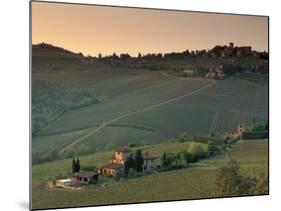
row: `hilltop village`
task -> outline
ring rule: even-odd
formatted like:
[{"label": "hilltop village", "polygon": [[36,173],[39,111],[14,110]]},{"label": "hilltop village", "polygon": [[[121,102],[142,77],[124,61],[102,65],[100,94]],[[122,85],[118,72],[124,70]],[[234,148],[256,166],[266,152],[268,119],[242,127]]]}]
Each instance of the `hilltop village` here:
[{"label": "hilltop village", "polygon": [[[57,55],[65,55],[79,61],[81,65],[91,66],[92,65],[108,65],[117,68],[123,68],[156,71],[165,71],[181,77],[192,77],[214,79],[219,80],[224,79],[230,76],[237,75],[244,73],[260,73],[267,74],[269,69],[268,64],[269,56],[268,52],[261,52],[253,50],[251,46],[235,46],[233,42],[230,42],[229,45],[218,45],[208,50],[186,50],[182,52],[138,54],[136,57],[132,56],[127,53],[122,53],[118,56],[115,52],[111,55],[106,55],[90,56],[92,55],[85,56],[81,53],[74,53],[59,47],[44,43],[33,45],[34,53],[38,51],[38,55],[55,52],[61,52]],[[52,69],[55,71],[62,70],[63,66],[60,64],[53,64]],[[35,70],[37,66],[36,62],[33,63]]]},{"label": "hilltop village", "polygon": [[[84,63],[94,63],[98,61],[101,61],[105,63],[119,67],[126,67],[140,69],[148,69],[154,71],[171,70],[179,76],[186,77],[196,77],[214,79],[220,80],[232,75],[244,73],[268,73],[268,61],[269,57],[267,52],[260,52],[253,50],[251,46],[234,46],[234,42],[230,42],[229,45],[219,46],[220,45],[208,50],[201,50],[191,51],[187,50],[182,52],[175,52],[163,54],[161,53],[155,54],[151,53],[142,55],[139,53],[137,57],[133,57],[128,54],[120,54],[120,57],[114,53],[111,55],[102,56],[100,53],[98,57],[87,56],[80,60]],[[178,65],[182,61],[196,61],[198,62],[192,65],[188,64]],[[215,60],[211,62],[210,60]]]}]

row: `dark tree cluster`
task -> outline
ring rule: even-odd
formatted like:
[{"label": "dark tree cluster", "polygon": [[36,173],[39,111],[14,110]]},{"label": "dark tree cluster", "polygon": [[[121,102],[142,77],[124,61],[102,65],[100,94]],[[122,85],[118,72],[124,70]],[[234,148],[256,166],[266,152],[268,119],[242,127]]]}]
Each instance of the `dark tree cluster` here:
[{"label": "dark tree cluster", "polygon": [[124,165],[125,170],[125,174],[128,175],[130,170],[130,169],[134,169],[137,172],[142,172],[143,169],[142,169],[144,161],[144,158],[143,158],[141,150],[137,150],[134,156],[132,153],[127,159]]},{"label": "dark tree cluster", "polygon": [[72,163],[72,173],[79,172],[81,167],[80,166],[80,162],[78,157],[76,160],[73,158]]}]

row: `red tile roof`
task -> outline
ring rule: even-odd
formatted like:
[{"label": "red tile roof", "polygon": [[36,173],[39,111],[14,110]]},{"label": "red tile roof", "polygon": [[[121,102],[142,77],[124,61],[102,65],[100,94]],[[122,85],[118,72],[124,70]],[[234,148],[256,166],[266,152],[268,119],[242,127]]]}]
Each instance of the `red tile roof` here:
[{"label": "red tile roof", "polygon": [[125,153],[126,152],[130,152],[131,150],[126,147],[122,147],[115,150],[117,152],[121,152]]},{"label": "red tile roof", "polygon": [[100,168],[105,168],[112,169],[116,170],[124,167],[124,165],[123,164],[115,163],[109,163],[105,165]]}]

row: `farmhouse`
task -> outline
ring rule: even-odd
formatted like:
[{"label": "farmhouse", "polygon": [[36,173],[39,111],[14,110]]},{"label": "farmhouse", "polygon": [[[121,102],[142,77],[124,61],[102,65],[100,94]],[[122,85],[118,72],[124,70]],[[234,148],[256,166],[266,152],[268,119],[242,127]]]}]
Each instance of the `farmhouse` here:
[{"label": "farmhouse", "polygon": [[[125,164],[129,156],[135,157],[135,153],[130,150],[127,148],[119,148],[114,152],[113,156],[109,161],[109,163],[105,165],[100,168],[99,173],[102,175],[109,175],[113,176],[118,172],[122,173],[124,172]],[[143,165],[143,171],[152,171],[157,169],[156,161],[156,157],[148,155],[148,153],[145,153],[145,155],[143,155],[144,162]]]},{"label": "farmhouse", "polygon": [[101,175],[110,175],[114,176],[117,172],[121,172],[119,173],[123,172],[124,168],[124,165],[123,164],[115,163],[109,163],[105,165],[106,166],[101,167],[100,172]]},{"label": "farmhouse", "polygon": [[98,179],[98,172],[90,171],[79,171],[81,172],[76,172],[72,174],[70,179],[76,181],[80,183],[88,184],[96,182]]}]

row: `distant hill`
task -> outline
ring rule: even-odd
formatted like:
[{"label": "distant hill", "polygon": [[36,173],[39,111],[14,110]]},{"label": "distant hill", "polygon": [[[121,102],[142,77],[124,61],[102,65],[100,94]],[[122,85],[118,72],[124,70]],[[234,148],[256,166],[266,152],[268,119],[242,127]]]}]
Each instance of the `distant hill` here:
[{"label": "distant hill", "polygon": [[80,53],[75,53],[71,51],[64,49],[65,48],[55,46],[50,44],[44,43],[39,43],[41,44],[32,45],[32,56],[43,57],[57,57],[62,58],[60,57],[69,58],[82,58],[84,54]]}]

